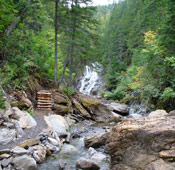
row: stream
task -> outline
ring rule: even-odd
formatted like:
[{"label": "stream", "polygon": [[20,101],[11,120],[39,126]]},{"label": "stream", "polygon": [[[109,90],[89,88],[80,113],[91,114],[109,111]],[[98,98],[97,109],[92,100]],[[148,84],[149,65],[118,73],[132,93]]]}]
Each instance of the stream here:
[{"label": "stream", "polygon": [[[92,124],[92,122],[86,121],[84,121],[73,126],[72,129],[72,133],[76,132],[80,136],[76,138],[73,138],[70,144],[64,144],[61,150],[58,154],[55,154],[50,157],[47,158],[45,162],[44,162],[38,166],[38,170],[58,170],[59,164],[60,162],[64,162],[66,163],[65,170],[76,170],[76,162],[79,158],[83,157],[84,158],[88,158],[88,147],[87,149],[84,145],[84,138],[88,136],[90,136],[96,133],[104,133],[105,131],[105,129],[101,127],[106,125],[102,124]],[[101,170],[107,170],[111,169],[109,167],[110,158],[107,154],[104,153],[105,156],[106,154],[107,159],[107,160],[100,163],[97,164],[99,165]],[[99,149],[97,149],[97,151],[102,152],[104,152],[104,147]]]},{"label": "stream", "polygon": [[[88,158],[88,150],[89,149],[84,146],[84,139],[85,137],[94,135],[96,133],[100,133],[105,132],[105,127],[108,126],[113,126],[117,123],[112,122],[107,124],[94,124],[88,121],[84,121],[79,123],[72,126],[71,129],[71,133],[75,133],[79,134],[77,138],[73,138],[70,144],[64,144],[61,150],[58,154],[55,154],[47,158],[45,162],[44,162],[38,166],[38,170],[59,170],[59,163],[65,163],[65,170],[76,170],[76,162],[79,158],[83,157],[84,158]],[[78,86],[79,91],[85,94],[95,96],[99,95],[100,89],[104,88],[104,82],[102,76],[100,76],[99,72],[103,70],[100,64],[96,62],[91,65],[94,67],[86,66],[85,69],[84,76],[82,77],[80,82]],[[146,112],[144,108],[143,110],[139,105],[131,105],[129,113],[129,116],[134,117],[140,117]],[[103,147],[97,150],[97,151],[102,153],[106,155],[107,159],[106,161],[102,161],[99,165],[100,166],[100,170],[109,170],[110,168],[110,157],[104,153],[104,149]],[[127,117],[122,118],[126,120]],[[95,94],[94,91],[98,91]]]}]

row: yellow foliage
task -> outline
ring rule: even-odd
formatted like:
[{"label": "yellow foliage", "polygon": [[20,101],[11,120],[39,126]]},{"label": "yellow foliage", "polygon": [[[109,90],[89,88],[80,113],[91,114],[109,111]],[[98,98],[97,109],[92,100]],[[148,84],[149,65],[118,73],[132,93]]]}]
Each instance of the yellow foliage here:
[{"label": "yellow foliage", "polygon": [[156,38],[156,33],[152,31],[149,31],[145,33],[145,41],[144,39],[145,44],[153,44],[155,42]]},{"label": "yellow foliage", "polygon": [[131,83],[129,87],[134,90],[135,90],[141,87],[145,87],[144,86],[142,75],[143,71],[144,73],[144,68],[142,67],[137,67],[137,69],[138,73],[134,76],[132,77],[134,81]]}]

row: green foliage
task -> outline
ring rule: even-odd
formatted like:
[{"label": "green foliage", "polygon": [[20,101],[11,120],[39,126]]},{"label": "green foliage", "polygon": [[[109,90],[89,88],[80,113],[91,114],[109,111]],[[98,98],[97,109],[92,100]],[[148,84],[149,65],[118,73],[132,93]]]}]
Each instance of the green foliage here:
[{"label": "green foliage", "polygon": [[62,93],[69,97],[72,97],[75,93],[75,91],[67,86],[64,86],[63,90],[62,88]]},{"label": "green foliage", "polygon": [[34,112],[30,110],[27,110],[28,113],[32,116],[34,116]]},{"label": "green foliage", "polygon": [[3,98],[3,94],[1,90],[0,91],[0,109],[5,109],[5,103]]}]

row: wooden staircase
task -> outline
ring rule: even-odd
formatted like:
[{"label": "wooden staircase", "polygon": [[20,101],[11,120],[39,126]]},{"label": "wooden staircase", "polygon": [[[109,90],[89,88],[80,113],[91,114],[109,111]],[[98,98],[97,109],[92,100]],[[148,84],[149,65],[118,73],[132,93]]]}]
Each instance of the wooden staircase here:
[{"label": "wooden staircase", "polygon": [[37,109],[42,110],[40,109],[45,110],[52,110],[52,96],[50,92],[45,90],[40,90],[42,91],[37,92]]}]

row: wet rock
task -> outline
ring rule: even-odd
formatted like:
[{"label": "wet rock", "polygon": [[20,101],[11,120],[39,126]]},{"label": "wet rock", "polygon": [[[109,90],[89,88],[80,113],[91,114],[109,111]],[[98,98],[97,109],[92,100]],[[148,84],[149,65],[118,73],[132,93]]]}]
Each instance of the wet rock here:
[{"label": "wet rock", "polygon": [[29,153],[27,152],[29,151],[25,149],[18,146],[17,146],[10,151],[14,154],[20,155]]},{"label": "wet rock", "polygon": [[114,170],[138,170],[136,169],[122,164],[118,164],[116,165],[111,169]]},{"label": "wet rock", "polygon": [[103,153],[99,152],[98,152],[93,148],[90,147],[88,151],[89,159],[94,160],[92,161],[99,162],[106,161],[107,159],[107,158]]},{"label": "wet rock", "polygon": [[129,108],[126,104],[122,104],[113,102],[113,103],[107,105],[109,110],[115,113],[119,114],[123,116],[125,116],[129,114]]},{"label": "wet rock", "polygon": [[171,164],[169,164],[165,162],[161,159],[159,160],[158,160],[149,164],[150,165],[147,165],[145,170],[175,170],[175,167],[170,165]]},{"label": "wet rock", "polygon": [[164,116],[168,114],[165,110],[158,110],[151,112],[149,115],[149,117],[157,117]]},{"label": "wet rock", "polygon": [[4,145],[7,144],[12,141],[16,139],[16,130],[14,129],[3,128],[1,129],[0,130],[0,145]]},{"label": "wet rock", "polygon": [[97,148],[103,145],[105,145],[107,139],[108,133],[98,133],[92,136],[86,137],[84,140],[85,146],[88,147],[92,147]]},{"label": "wet rock", "polygon": [[157,116],[152,116],[136,118],[129,118],[116,125],[112,130],[109,135],[106,142],[106,148],[111,157],[111,163],[113,168],[118,164],[122,164],[133,168],[140,169],[145,169],[148,164],[153,167],[156,165],[150,163],[154,162],[162,157],[163,159],[171,161],[174,160],[175,140],[174,135],[175,137],[175,115],[169,115],[164,112],[158,118],[157,114],[153,114]]},{"label": "wet rock", "polygon": [[44,161],[46,157],[46,147],[41,145],[37,145],[33,147],[35,150],[33,154],[33,156],[37,162],[38,163],[40,163]]},{"label": "wet rock", "polygon": [[20,143],[18,146],[24,148],[28,148],[28,147],[36,145],[40,143],[40,140],[38,139],[28,139],[30,140],[26,140]]},{"label": "wet rock", "polygon": [[95,162],[89,159],[81,158],[80,159],[76,161],[76,168],[79,168],[83,170],[99,170],[100,168]]},{"label": "wet rock", "polygon": [[25,155],[22,156],[16,157],[15,157],[13,161],[13,163],[16,169],[25,170],[37,170],[37,165],[35,160],[29,156]]},{"label": "wet rock", "polygon": [[69,144],[64,144],[61,149],[60,153],[70,153],[78,150],[73,146]]},{"label": "wet rock", "polygon": [[19,124],[21,128],[31,128],[36,126],[37,124],[37,122],[35,120],[28,112],[22,111],[18,108],[17,107],[13,107],[13,109],[16,115],[19,116]]},{"label": "wet rock", "polygon": [[50,115],[48,116],[44,116],[44,119],[49,127],[50,128],[52,129],[60,135],[66,135],[67,137],[67,132],[69,127],[65,119],[63,119],[65,118],[59,115]]},{"label": "wet rock", "polygon": [[58,170],[64,170],[66,166],[67,163],[64,161],[60,160],[59,163],[59,165]]}]

